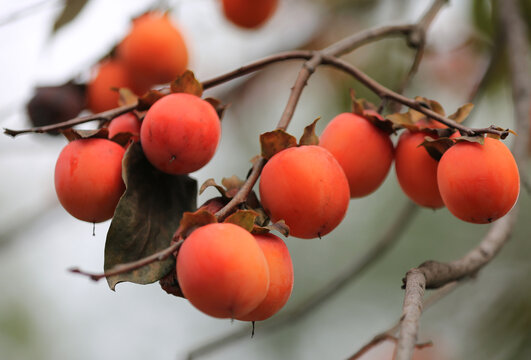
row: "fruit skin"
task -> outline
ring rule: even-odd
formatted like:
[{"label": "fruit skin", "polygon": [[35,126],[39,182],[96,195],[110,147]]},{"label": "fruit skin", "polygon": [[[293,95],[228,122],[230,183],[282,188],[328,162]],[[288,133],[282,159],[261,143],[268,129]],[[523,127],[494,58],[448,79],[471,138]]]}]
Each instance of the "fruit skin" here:
[{"label": "fruit skin", "polygon": [[437,181],[437,173],[438,161],[431,157],[423,146],[419,146],[424,140],[427,134],[423,132],[413,132],[406,130],[401,135],[397,144],[395,155],[395,169],[398,181],[405,194],[418,205],[434,209],[444,207],[444,203],[439,192]]},{"label": "fruit skin", "polygon": [[287,247],[282,239],[270,233],[266,234],[258,234],[254,235],[255,239],[262,250],[266,259],[268,265],[270,278],[269,289],[265,299],[249,314],[237,318],[238,320],[249,321],[262,321],[272,316],[280,310],[287,302],[292,292],[294,276],[293,275],[293,267],[290,254]]},{"label": "fruit skin", "polygon": [[453,146],[444,153],[439,163],[437,174],[439,188],[443,201],[452,214],[464,221],[480,224],[489,223],[505,215],[515,204],[519,194],[520,183],[517,165],[510,151],[501,141],[487,137],[483,145],[476,143],[462,141]]},{"label": "fruit skin", "polygon": [[128,88],[138,95],[142,95],[146,89],[134,85],[131,81],[129,73],[121,62],[113,59],[101,63],[94,78],[87,84],[87,104],[89,109],[94,113],[98,113],[118,107],[119,93],[112,89]]},{"label": "fruit skin", "polygon": [[158,100],[147,112],[141,127],[140,138],[145,155],[152,164],[161,171],[172,174],[183,174],[195,171],[207,164],[214,155],[220,138],[221,130],[220,120],[214,108],[207,102],[196,96],[184,93],[177,93],[168,95]]},{"label": "fruit skin", "polygon": [[342,113],[331,120],[322,133],[319,145],[328,150],[339,162],[346,174],[350,188],[350,197],[355,198],[366,196],[376,190],[384,181],[388,173],[393,160],[394,152],[393,145],[387,133],[377,127],[361,116],[351,113]]},{"label": "fruit skin", "polygon": [[130,112],[121,115],[115,118],[109,123],[108,130],[108,136],[110,140],[119,133],[130,133],[133,135],[131,137],[132,141],[138,141],[140,138],[140,133],[141,123],[137,116]]},{"label": "fruit skin", "polygon": [[130,73],[134,82],[141,87],[147,87],[172,81],[186,70],[188,63],[188,51],[182,35],[172,23],[168,15],[152,12],[139,17],[133,21],[132,29],[119,46],[117,50],[118,57],[122,60]]},{"label": "fruit skin", "polygon": [[274,13],[278,5],[278,0],[255,0],[251,1],[247,0],[224,0],[222,1],[224,16],[234,24],[244,28],[251,29],[259,27],[265,23]]},{"label": "fruit skin", "polygon": [[274,222],[283,219],[290,228],[290,235],[301,238],[309,239],[323,236],[331,231],[339,224],[346,214],[350,198],[348,182],[342,168],[334,157],[323,147],[311,145],[311,146],[292,147],[275,154],[265,165],[262,172],[259,187],[262,205]]},{"label": "fruit skin", "polygon": [[73,216],[84,221],[98,223],[112,218],[117,204],[125,189],[121,174],[122,170],[122,160],[125,149],[110,140],[95,138],[72,141],[62,150],[58,158],[55,169],[55,187],[58,198],[63,207]]},{"label": "fruit skin", "polygon": [[178,281],[185,296],[197,309],[211,316],[219,318],[236,318],[246,315],[258,306],[266,296],[269,286],[269,270],[264,254],[251,234],[239,226],[228,223],[214,223],[196,229],[184,242],[179,251],[176,265]]}]

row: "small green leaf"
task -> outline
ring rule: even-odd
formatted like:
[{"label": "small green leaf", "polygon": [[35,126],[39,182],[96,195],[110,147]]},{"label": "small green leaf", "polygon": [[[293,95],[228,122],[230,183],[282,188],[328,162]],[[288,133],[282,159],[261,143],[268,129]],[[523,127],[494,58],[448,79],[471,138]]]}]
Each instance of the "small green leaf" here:
[{"label": "small green leaf", "polygon": [[[139,143],[133,143],[127,150],[123,160],[123,174],[126,190],[118,204],[108,232],[105,247],[105,255],[104,270],[108,271],[121,264],[136,261],[164,249],[170,245],[174,233],[184,212],[194,210],[196,206],[197,182],[186,175],[175,176],[163,173],[154,168],[146,158]],[[152,263],[131,272],[112,276],[107,278],[108,285],[113,291],[117,283],[125,281],[141,284],[147,284],[157,281],[174,269],[175,260],[172,256],[164,260]]]},{"label": "small green leaf", "polygon": [[316,123],[320,120],[320,117],[318,117],[309,125],[304,128],[304,132],[299,141],[299,146],[306,145],[318,145],[319,143],[319,137],[316,135],[315,130]]},{"label": "small green leaf", "polygon": [[225,219],[224,223],[230,223],[235,224],[245,229],[250,232],[252,231],[255,225],[255,221],[258,215],[255,211],[249,210],[238,210]]},{"label": "small green leaf", "polygon": [[66,0],[62,11],[56,19],[53,28],[52,32],[55,33],[61,28],[75,19],[83,9],[88,2],[88,0]]},{"label": "small green leaf", "polygon": [[202,84],[196,79],[193,72],[187,69],[183,74],[173,81],[172,81],[170,85],[170,89],[171,93],[186,93],[201,97],[203,90]]},{"label": "small green leaf", "polygon": [[288,148],[297,146],[297,139],[283,130],[279,129],[273,131],[265,133],[260,135],[260,140],[262,152],[262,156],[267,159],[269,159],[279,152]]}]

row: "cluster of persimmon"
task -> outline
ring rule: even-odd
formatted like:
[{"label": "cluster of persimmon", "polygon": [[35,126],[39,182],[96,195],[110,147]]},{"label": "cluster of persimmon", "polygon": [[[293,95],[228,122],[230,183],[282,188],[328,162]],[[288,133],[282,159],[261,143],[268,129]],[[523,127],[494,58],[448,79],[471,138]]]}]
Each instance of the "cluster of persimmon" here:
[{"label": "cluster of persimmon", "polygon": [[[141,96],[155,85],[168,83],[186,70],[189,56],[186,44],[182,33],[171,20],[169,15],[165,13],[152,11],[133,19],[130,31],[127,35],[116,47],[112,55],[99,63],[95,73],[87,87],[87,105],[92,112],[97,113],[114,108],[118,105],[119,95],[116,90],[120,88],[128,88],[136,95]],[[222,6],[225,17],[234,24],[242,28],[251,29],[260,27],[272,16],[278,5],[278,0],[258,0],[254,1],[240,0],[222,0]]]},{"label": "cluster of persimmon", "polygon": [[480,224],[492,222],[506,214],[516,203],[520,189],[518,168],[510,151],[499,139],[479,136],[474,139],[461,138],[458,132],[449,133],[450,137],[444,137],[448,149],[438,156],[430,153],[428,141],[439,138],[435,130],[447,127],[424,118],[407,128],[402,134],[395,149],[389,136],[396,128],[389,128],[382,117],[372,109],[350,113],[342,113],[330,121],[320,137],[319,146],[309,145],[288,148],[279,152],[268,161],[263,170],[260,182],[260,192],[262,205],[273,221],[284,220],[289,227],[291,235],[301,238],[311,238],[320,237],[332,231],[342,220],[347,210],[350,198],[359,198],[374,192],[386,178],[394,158],[397,178],[405,194],[418,205],[434,209],[446,206],[452,214],[464,221]]},{"label": "cluster of persimmon", "polygon": [[131,141],[140,141],[147,158],[156,169],[171,174],[184,174],[196,171],[208,163],[214,154],[220,138],[221,130],[219,116],[211,104],[197,96],[185,93],[176,93],[165,96],[154,103],[147,112],[142,122],[132,113],[127,113],[113,119],[108,127],[108,138],[83,138],[72,141],[63,149],[56,163],[55,176],[55,187],[60,202],[69,213],[78,219],[95,223],[110,219],[125,188],[122,179],[122,159],[126,149],[114,141],[121,133],[129,135]]},{"label": "cluster of persimmon", "polygon": [[188,52],[185,42],[181,33],[172,22],[168,14],[156,12],[149,12],[133,20],[130,32],[117,46],[113,56],[105,60],[99,64],[96,74],[88,84],[87,89],[87,99],[88,107],[92,112],[97,113],[114,108],[118,105],[119,95],[116,90],[120,88],[127,88],[137,95],[141,95],[148,91],[152,86],[169,82],[184,72],[188,64]]}]

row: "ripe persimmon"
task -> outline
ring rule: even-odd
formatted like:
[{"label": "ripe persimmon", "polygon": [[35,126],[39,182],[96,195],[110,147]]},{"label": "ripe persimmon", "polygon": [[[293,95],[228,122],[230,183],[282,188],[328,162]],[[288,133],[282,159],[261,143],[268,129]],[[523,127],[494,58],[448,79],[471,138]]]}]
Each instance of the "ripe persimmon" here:
[{"label": "ripe persimmon", "polygon": [[387,133],[370,122],[362,116],[352,113],[342,113],[330,121],[320,137],[319,145],[328,150],[337,160],[342,167],[347,177],[350,188],[350,197],[355,198],[366,196],[376,190],[386,178],[393,160],[394,152],[393,145]]},{"label": "ripe persimmon", "polygon": [[434,209],[443,207],[444,203],[439,192],[437,181],[437,173],[438,161],[431,157],[426,149],[421,145],[424,141],[427,134],[424,132],[412,132],[406,129],[401,135],[397,144],[395,152],[395,169],[397,178],[402,189],[409,198],[418,205]]},{"label": "ripe persimmon", "polygon": [[284,220],[290,229],[290,234],[296,237],[308,239],[322,236],[330,232],[339,224],[346,214],[350,198],[348,181],[340,165],[331,153],[323,147],[313,145],[288,148],[276,154],[267,162],[262,171],[259,188],[262,204],[265,210],[274,221]]},{"label": "ripe persimmon", "polygon": [[208,163],[214,154],[220,138],[221,128],[218,114],[210,103],[196,96],[185,93],[177,93],[165,96],[153,104],[146,114],[141,127],[140,138],[145,155],[152,164],[161,171],[172,174],[182,174],[196,171]]},{"label": "ripe persimmon", "polygon": [[70,142],[61,152],[56,163],[55,172],[55,187],[58,198],[63,207],[73,216],[84,221],[96,223],[110,219],[113,215],[117,204],[125,189],[122,177],[122,160],[125,150],[118,144],[109,140],[97,138],[77,140]]},{"label": "ripe persimmon", "polygon": [[163,14],[155,12],[151,12],[143,15],[134,20],[131,31],[118,47],[117,52],[118,56],[124,63],[130,73],[135,84],[141,87],[150,87],[154,85],[170,82],[186,70],[188,63],[188,51],[184,40],[180,32],[172,22],[168,14]]},{"label": "ripe persimmon", "polygon": [[140,87],[133,84],[129,73],[122,62],[114,59],[103,62],[99,65],[97,72],[94,78],[90,80],[87,86],[87,100],[88,108],[94,113],[98,113],[118,107],[119,94],[116,90],[120,88],[128,88],[138,95],[142,95],[147,88]]},{"label": "ripe persimmon", "polygon": [[137,116],[133,112],[129,112],[119,116],[115,118],[109,123],[108,128],[108,136],[110,140],[116,135],[120,133],[129,133],[132,135],[131,138],[134,141],[138,141],[140,137],[140,133],[141,123]]},{"label": "ripe persimmon", "polygon": [[518,167],[509,149],[499,140],[486,137],[483,145],[474,142],[460,141],[445,152],[439,162],[437,175],[439,190],[444,203],[452,214],[464,221],[480,224],[492,222],[506,214],[515,204],[519,195],[520,185]]},{"label": "ripe persimmon", "polygon": [[269,270],[264,254],[251,234],[240,226],[229,223],[215,223],[203,226],[195,230],[188,236],[179,250],[176,267],[178,280],[182,291],[191,304],[201,311],[211,316],[219,318],[237,318],[248,314],[260,304],[266,296],[269,286]]},{"label": "ripe persimmon", "polygon": [[252,1],[246,0],[222,0],[223,11],[227,19],[238,26],[249,29],[256,28],[264,24],[274,13],[278,5],[278,0],[256,0]]},{"label": "ripe persimmon", "polygon": [[251,312],[241,317],[237,317],[238,320],[249,321],[262,321],[276,314],[287,302],[291,294],[293,286],[293,267],[290,254],[287,247],[282,239],[270,233],[266,234],[261,234],[253,235],[264,254],[268,265],[270,280],[268,293],[262,302]]}]

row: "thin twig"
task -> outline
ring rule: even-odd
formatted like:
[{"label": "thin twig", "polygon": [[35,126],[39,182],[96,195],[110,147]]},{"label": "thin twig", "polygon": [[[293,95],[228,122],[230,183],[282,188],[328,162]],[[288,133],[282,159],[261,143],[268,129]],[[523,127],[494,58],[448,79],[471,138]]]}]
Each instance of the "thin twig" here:
[{"label": "thin twig", "polygon": [[503,139],[507,137],[509,132],[505,130],[499,130],[494,126],[486,128],[471,128],[458,123],[433,111],[417,101],[406,97],[393,91],[382,85],[373,79],[353,65],[347,62],[337,58],[328,56],[323,56],[323,63],[331,65],[348,73],[354,77],[381,98],[385,98],[394,100],[415,110],[422,113],[435,120],[459,131],[463,134],[473,136],[481,134],[489,133],[497,135]]},{"label": "thin twig", "polygon": [[[355,260],[349,267],[302,302],[296,306],[291,311],[279,314],[269,321],[262,323],[259,330],[262,335],[273,332],[283,327],[293,325],[337,294],[347,286],[357,279],[360,274],[386,254],[397,241],[412,222],[418,212],[419,208],[409,201],[401,208],[396,217],[383,234],[367,252],[361,257]],[[246,337],[250,334],[246,326],[240,329],[212,340],[194,349],[189,353],[188,358],[190,359],[205,355]]]},{"label": "thin twig", "polygon": [[129,272],[140,268],[156,261],[160,261],[164,260],[170,256],[179,249],[183,242],[183,240],[179,240],[168,247],[151,255],[136,261],[122,264],[116,266],[112,269],[106,272],[102,273],[91,273],[83,271],[78,268],[73,268],[69,269],[70,272],[75,273],[82,275],[87,276],[94,281],[98,281],[105,278]]},{"label": "thin twig", "polygon": [[[490,262],[501,250],[510,237],[517,217],[518,204],[514,209],[505,216],[494,223],[479,245],[459,260],[446,264],[433,261],[423,263],[419,267],[409,271],[405,278],[406,292],[404,303],[403,314],[395,359],[400,360],[409,360],[417,337],[418,325],[422,311],[418,306],[424,288],[435,288],[443,285],[451,281],[457,281],[476,274],[479,270]],[[520,16],[517,2],[513,0],[508,0],[503,2],[497,1],[497,9],[500,15],[500,21],[509,60],[513,98],[516,129],[521,135],[516,138],[513,147],[513,152],[520,171],[526,174],[526,167],[529,124],[527,118],[531,93],[531,84],[528,67],[529,55],[525,24]]]},{"label": "thin twig", "polygon": [[[372,338],[369,342],[364,345],[354,354],[348,360],[354,360],[358,359],[368,351],[382,342],[388,339],[392,339],[397,342],[396,335],[400,326],[400,319],[395,324],[388,329],[378,334]],[[464,282],[452,282],[436,290],[432,295],[425,299],[423,303],[423,308],[425,312],[428,309],[433,305],[446,296],[451,292],[459,285]]]}]

